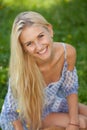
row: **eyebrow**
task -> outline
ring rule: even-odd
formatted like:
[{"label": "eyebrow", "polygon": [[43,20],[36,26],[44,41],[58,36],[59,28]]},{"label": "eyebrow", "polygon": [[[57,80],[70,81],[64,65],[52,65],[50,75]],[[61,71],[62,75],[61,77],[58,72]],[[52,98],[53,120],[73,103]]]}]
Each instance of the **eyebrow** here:
[{"label": "eyebrow", "polygon": [[[28,41],[22,44],[24,44],[25,45],[33,41],[32,39],[32,41]],[[42,34],[45,32],[42,32],[38,34],[37,37]]]}]

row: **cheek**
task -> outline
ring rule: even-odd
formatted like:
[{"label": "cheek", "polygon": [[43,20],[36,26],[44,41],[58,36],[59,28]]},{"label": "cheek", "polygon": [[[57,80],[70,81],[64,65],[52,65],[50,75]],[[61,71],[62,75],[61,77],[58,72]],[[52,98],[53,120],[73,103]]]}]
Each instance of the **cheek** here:
[{"label": "cheek", "polygon": [[52,36],[51,38],[50,33],[47,37],[47,41],[52,42]]},{"label": "cheek", "polygon": [[48,38],[47,41],[50,46],[52,43],[52,39],[50,38]]},{"label": "cheek", "polygon": [[44,43],[50,44],[52,41],[53,40],[49,37],[47,37],[43,40],[43,44]]},{"label": "cheek", "polygon": [[31,47],[28,47],[26,48],[29,53],[33,53],[34,52],[34,48],[33,47],[29,48]]}]

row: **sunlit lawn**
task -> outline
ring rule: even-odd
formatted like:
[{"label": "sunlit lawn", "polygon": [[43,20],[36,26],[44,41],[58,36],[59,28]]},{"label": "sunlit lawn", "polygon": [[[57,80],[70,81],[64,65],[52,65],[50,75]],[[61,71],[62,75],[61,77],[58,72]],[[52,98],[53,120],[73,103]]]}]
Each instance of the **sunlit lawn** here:
[{"label": "sunlit lawn", "polygon": [[17,1],[13,0],[0,0],[0,109],[1,109],[4,99],[5,95],[7,91],[8,71],[9,60],[10,52],[10,34],[13,21],[15,17],[18,13],[22,11],[31,10],[39,12],[53,25],[54,32],[55,32],[54,36],[54,40],[64,42],[74,45],[77,51],[77,62],[76,66],[78,70],[79,82],[80,89],[79,90],[79,101],[86,103],[87,103],[87,1],[85,0],[43,0],[45,1],[40,0],[36,0],[32,2],[32,0],[21,0]]}]

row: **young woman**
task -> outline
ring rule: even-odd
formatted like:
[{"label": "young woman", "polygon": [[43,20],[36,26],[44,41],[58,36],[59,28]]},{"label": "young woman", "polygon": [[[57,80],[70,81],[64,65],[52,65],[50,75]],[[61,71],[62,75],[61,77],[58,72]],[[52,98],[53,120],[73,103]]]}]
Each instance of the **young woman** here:
[{"label": "young woman", "polygon": [[46,19],[38,13],[30,11],[31,12],[23,12],[18,15],[14,21],[12,29],[11,40],[11,52],[9,72],[10,75],[9,82],[8,92],[5,99],[4,104],[2,108],[0,119],[0,123],[2,130],[35,130],[42,129],[55,126],[55,127],[59,127],[64,128],[67,130],[78,130],[81,128],[87,128],[87,106],[82,104],[78,104],[78,78],[75,66],[76,58],[76,53],[75,48],[68,44],[53,41],[53,32],[52,25],[46,21]]}]

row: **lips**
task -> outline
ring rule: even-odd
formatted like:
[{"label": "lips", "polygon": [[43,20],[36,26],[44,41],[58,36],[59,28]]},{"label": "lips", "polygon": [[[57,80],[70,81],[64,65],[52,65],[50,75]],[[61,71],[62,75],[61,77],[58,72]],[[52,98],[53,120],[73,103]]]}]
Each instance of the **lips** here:
[{"label": "lips", "polygon": [[38,54],[42,55],[42,54],[46,53],[47,49],[47,48],[44,49],[38,52]]}]

